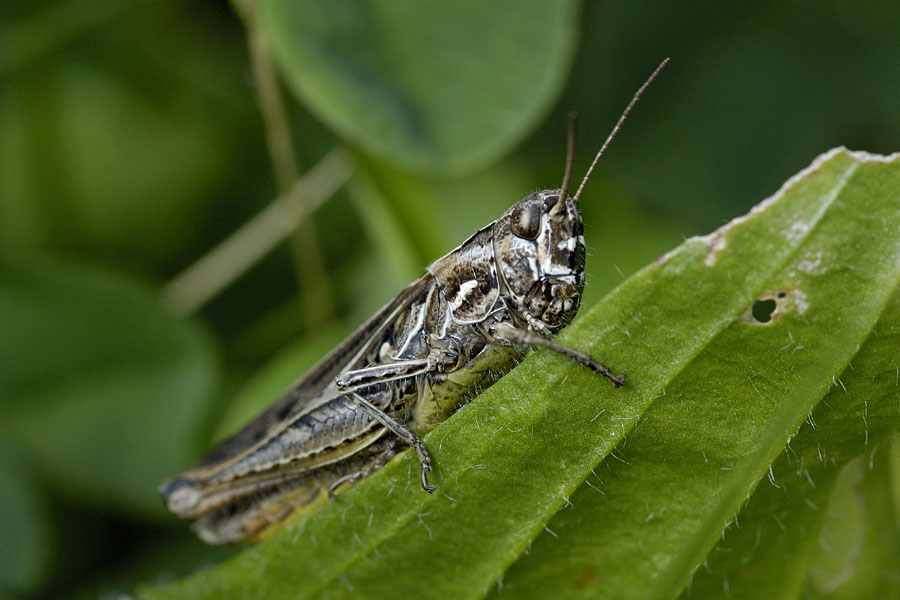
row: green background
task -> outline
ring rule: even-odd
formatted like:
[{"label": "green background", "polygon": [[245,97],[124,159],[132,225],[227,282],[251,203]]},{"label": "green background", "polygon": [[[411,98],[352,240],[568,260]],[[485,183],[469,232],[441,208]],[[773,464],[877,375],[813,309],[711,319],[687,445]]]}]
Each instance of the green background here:
[{"label": "green background", "polygon": [[[579,177],[631,95],[664,56],[673,61],[635,111],[589,184],[583,203],[589,250],[586,307],[686,237],[711,231],[768,196],[817,155],[835,146],[885,153],[900,150],[900,5],[882,2],[703,3],[599,2],[461,2],[428,11],[418,4],[337,2],[327,11],[314,2],[263,3],[260,22],[282,71],[298,163],[305,172],[336,144],[350,147],[358,168],[350,182],[312,219],[328,288],[297,278],[307,257],[285,242],[191,318],[177,316],[159,299],[164,284],[277,197],[240,16],[226,3],[71,1],[6,3],[0,9],[0,506],[0,589],[12,596],[87,597],[130,590],[139,582],[161,582],[215,563],[234,550],[210,549],[194,539],[185,524],[167,515],[155,491],[159,481],[191,464],[223,429],[236,425],[440,256],[526,193],[560,184],[567,114],[579,113],[580,147],[575,172]],[[863,526],[849,518],[824,526],[821,545],[841,548]],[[821,556],[808,572],[814,589],[829,589],[842,563]],[[858,465],[841,474],[846,507],[872,472]]]}]

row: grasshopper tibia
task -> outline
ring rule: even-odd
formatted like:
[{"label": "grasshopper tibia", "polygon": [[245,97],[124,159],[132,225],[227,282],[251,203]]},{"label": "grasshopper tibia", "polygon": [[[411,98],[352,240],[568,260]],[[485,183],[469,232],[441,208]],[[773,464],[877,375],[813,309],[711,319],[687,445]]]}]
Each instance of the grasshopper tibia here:
[{"label": "grasshopper tibia", "polygon": [[356,404],[364,411],[391,431],[416,450],[421,466],[421,482],[423,489],[429,493],[433,493],[436,489],[430,485],[427,478],[427,473],[432,470],[430,457],[421,440],[411,431],[404,427],[356,392],[351,392],[344,395],[347,399]]},{"label": "grasshopper tibia", "polygon": [[516,328],[508,324],[502,323],[491,329],[489,333],[498,340],[516,344],[542,347],[558,353],[569,358],[582,365],[587,367],[611,380],[617,388],[625,384],[625,375],[619,376],[613,375],[609,368],[586,353],[556,343],[532,332]]}]

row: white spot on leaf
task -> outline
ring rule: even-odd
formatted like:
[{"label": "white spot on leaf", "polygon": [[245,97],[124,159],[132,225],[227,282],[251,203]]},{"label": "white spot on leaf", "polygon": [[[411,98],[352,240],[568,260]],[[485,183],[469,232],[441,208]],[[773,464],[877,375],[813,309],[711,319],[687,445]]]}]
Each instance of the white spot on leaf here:
[{"label": "white spot on leaf", "polygon": [[802,290],[796,289],[792,292],[794,304],[798,314],[803,314],[807,311],[810,306],[806,294]]}]

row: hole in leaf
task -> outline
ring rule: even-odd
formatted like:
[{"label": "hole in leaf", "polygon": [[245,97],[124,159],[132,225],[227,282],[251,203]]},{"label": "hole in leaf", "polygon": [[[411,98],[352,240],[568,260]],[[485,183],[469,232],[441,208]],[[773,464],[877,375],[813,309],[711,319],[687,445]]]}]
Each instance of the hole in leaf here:
[{"label": "hole in leaf", "polygon": [[756,300],[753,304],[751,314],[756,321],[762,323],[766,323],[770,321],[776,308],[776,301],[770,298],[768,299]]},{"label": "hole in leaf", "polygon": [[792,290],[786,289],[775,289],[759,295],[745,310],[743,314],[743,318],[748,324],[756,326],[768,326],[789,312],[791,308],[797,308],[791,302],[792,294]]}]

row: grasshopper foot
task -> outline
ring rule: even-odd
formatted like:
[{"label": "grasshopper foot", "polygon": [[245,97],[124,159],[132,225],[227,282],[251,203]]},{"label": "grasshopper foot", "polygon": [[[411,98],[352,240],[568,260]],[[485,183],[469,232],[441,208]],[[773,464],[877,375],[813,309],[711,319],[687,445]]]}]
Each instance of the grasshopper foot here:
[{"label": "grasshopper foot", "polygon": [[421,465],[421,483],[424,490],[429,493],[433,493],[436,489],[428,483],[427,473],[432,471],[431,460],[429,455],[422,442],[417,437],[413,443]]}]

